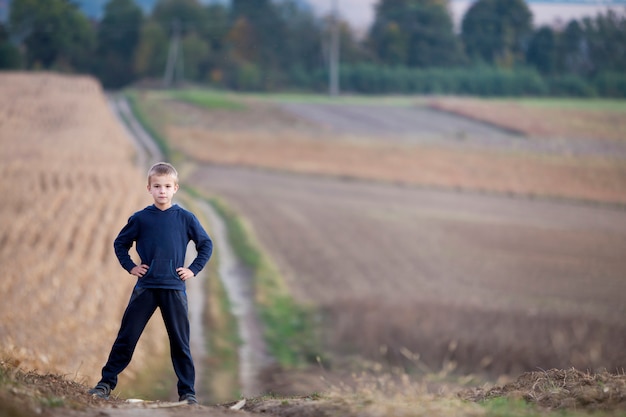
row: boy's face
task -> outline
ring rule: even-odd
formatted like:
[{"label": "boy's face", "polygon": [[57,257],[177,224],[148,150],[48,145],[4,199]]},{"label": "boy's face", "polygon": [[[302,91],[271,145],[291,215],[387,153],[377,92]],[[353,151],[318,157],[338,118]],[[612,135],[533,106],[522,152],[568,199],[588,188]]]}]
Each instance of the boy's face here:
[{"label": "boy's face", "polygon": [[162,210],[165,210],[172,206],[172,198],[179,188],[174,177],[167,175],[152,175],[150,179],[147,189],[152,196],[156,207]]}]

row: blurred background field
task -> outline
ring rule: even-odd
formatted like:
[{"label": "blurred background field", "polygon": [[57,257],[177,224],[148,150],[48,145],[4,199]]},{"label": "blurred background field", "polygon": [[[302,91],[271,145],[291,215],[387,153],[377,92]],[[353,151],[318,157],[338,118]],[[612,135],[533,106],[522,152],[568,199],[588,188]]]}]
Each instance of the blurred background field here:
[{"label": "blurred background field", "polygon": [[608,100],[559,106],[561,100],[512,101],[451,98],[369,98],[343,97],[338,102],[317,96],[278,96],[232,95],[194,90],[192,100],[188,99],[192,93],[137,92],[138,96],[158,115],[151,117],[178,150],[201,161],[379,181],[462,190],[479,190],[504,194],[551,197],[624,204],[626,195],[626,143],[623,139],[626,113],[621,102]]},{"label": "blurred background field", "polygon": [[[625,306],[621,297],[624,241],[625,149],[622,142],[593,135],[575,137],[566,130],[551,135],[520,131],[504,123],[512,106],[521,120],[543,122],[569,110],[558,101],[526,102],[446,98],[387,98],[384,105],[371,98],[343,97],[339,102],[318,97],[224,94],[196,89],[183,94],[160,91],[135,91],[132,96],[146,118],[167,139],[172,157],[195,163],[190,182],[205,192],[223,198],[248,220],[262,247],[276,262],[296,300],[314,306],[324,319],[320,331],[328,349],[321,355],[341,366],[350,354],[416,371],[509,376],[537,367],[617,368],[624,360],[621,346],[626,334],[622,321]],[[620,102],[576,104],[576,120],[583,123],[601,113],[624,115]],[[455,111],[433,112],[432,105],[476,103],[477,117],[457,117]],[[480,122],[481,113],[500,121],[497,126]],[[542,117],[524,112],[543,105]],[[615,133],[622,129],[619,123],[607,128]]]},{"label": "blurred background field", "polygon": [[[386,394],[397,388],[396,403],[414,405],[409,399],[466,384],[510,381],[523,372],[552,367],[622,373],[626,362],[625,293],[626,209],[626,29],[623,1],[610,1],[600,12],[548,21],[533,14],[539,1],[476,0],[458,15],[458,1],[382,0],[367,3],[372,16],[368,28],[354,28],[341,0],[325,14],[301,1],[233,0],[229,2],[108,0],[96,15],[66,0],[0,0],[0,192],[9,197],[0,211],[0,263],[7,270],[0,283],[0,355],[23,368],[59,372],[93,384],[106,357],[132,284],[113,256],[110,242],[132,212],[150,203],[132,143],[107,105],[107,93],[126,98],[167,159],[178,166],[189,199],[219,201],[247,240],[257,243],[238,255],[282,285],[275,316],[266,331],[276,339],[291,331],[280,348],[302,361],[268,367],[263,379],[268,393],[307,394],[330,388],[356,395],[376,414],[389,410]],[[218,336],[206,342],[221,354],[199,365],[227,375],[209,382],[227,396],[237,391],[234,323],[220,285],[212,282],[205,325]],[[167,355],[164,331],[156,326],[143,338],[127,379],[129,389],[162,378]],[[568,379],[597,384],[596,376],[558,370],[533,377],[565,385]],[[525,380],[523,400],[538,403],[537,382]],[[623,384],[598,394],[623,394]],[[491,390],[464,397],[489,399]],[[271,286],[252,294],[264,298]]]}]

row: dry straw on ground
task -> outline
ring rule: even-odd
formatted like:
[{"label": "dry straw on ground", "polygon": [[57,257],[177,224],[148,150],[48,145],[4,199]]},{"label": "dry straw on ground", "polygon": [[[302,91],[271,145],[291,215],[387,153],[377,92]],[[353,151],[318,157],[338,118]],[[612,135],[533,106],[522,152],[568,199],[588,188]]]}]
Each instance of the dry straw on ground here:
[{"label": "dry straw on ground", "polygon": [[537,371],[522,374],[516,381],[486,390],[482,389],[473,389],[460,393],[460,397],[473,401],[482,401],[502,397],[517,399],[522,399],[529,403],[535,404],[544,409],[555,409],[620,410],[626,410],[626,374],[605,372],[595,373],[587,373],[574,369],[552,369],[545,371]]},{"label": "dry straw on ground", "polygon": [[[21,361],[23,368],[72,374],[91,382],[98,377],[118,328],[120,319],[134,281],[119,265],[113,253],[112,241],[131,213],[147,203],[143,174],[135,167],[131,143],[109,108],[103,91],[95,80],[85,77],[71,77],[46,73],[2,73],[0,79],[0,193],[4,198],[0,210],[0,264],[4,267],[0,282],[0,355]],[[162,350],[160,330],[152,329],[145,342],[148,348]],[[139,367],[145,356],[140,349],[135,361]]]}]

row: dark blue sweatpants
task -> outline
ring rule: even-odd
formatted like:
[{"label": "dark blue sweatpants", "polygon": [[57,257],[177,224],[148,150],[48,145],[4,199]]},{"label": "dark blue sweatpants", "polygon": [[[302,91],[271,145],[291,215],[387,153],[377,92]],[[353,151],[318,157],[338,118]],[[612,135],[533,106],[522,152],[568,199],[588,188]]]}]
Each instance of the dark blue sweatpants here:
[{"label": "dark blue sweatpants", "polygon": [[107,363],[103,368],[101,382],[107,383],[113,390],[117,384],[118,376],[129,364],[140,336],[157,307],[160,309],[169,338],[172,363],[178,379],[178,391],[179,395],[194,393],[195,370],[189,344],[190,333],[187,298],[185,291],[153,288],[135,288],[123,317],[118,335],[113,345]]}]

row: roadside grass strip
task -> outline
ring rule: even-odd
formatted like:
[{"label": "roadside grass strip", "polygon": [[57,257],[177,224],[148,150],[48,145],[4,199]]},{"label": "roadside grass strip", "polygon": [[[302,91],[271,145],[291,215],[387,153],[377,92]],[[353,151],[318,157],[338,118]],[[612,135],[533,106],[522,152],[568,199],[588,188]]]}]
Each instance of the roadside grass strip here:
[{"label": "roadside grass strip", "polygon": [[227,93],[217,91],[204,89],[189,89],[187,90],[175,90],[169,92],[169,96],[174,99],[186,102],[193,105],[208,109],[245,110],[245,105],[238,101],[231,99]]},{"label": "roadside grass strip", "polygon": [[275,266],[259,248],[259,244],[255,240],[250,229],[238,215],[220,199],[211,197],[210,202],[215,209],[225,222],[231,244],[235,253],[239,258],[250,270],[254,279],[255,299],[260,318],[264,324],[264,334],[270,353],[279,364],[286,368],[297,367],[316,362],[320,355],[319,343],[315,331],[313,310],[296,303],[291,296]]},{"label": "roadside grass strip", "polygon": [[274,103],[295,103],[353,105],[384,105],[404,107],[427,103],[427,97],[422,95],[403,95],[371,96],[359,94],[346,94],[336,97],[332,97],[324,94],[293,92],[289,93],[236,93],[200,88],[190,88],[183,90],[171,90],[166,93],[170,98],[211,110],[246,110],[245,100],[260,101]]}]

